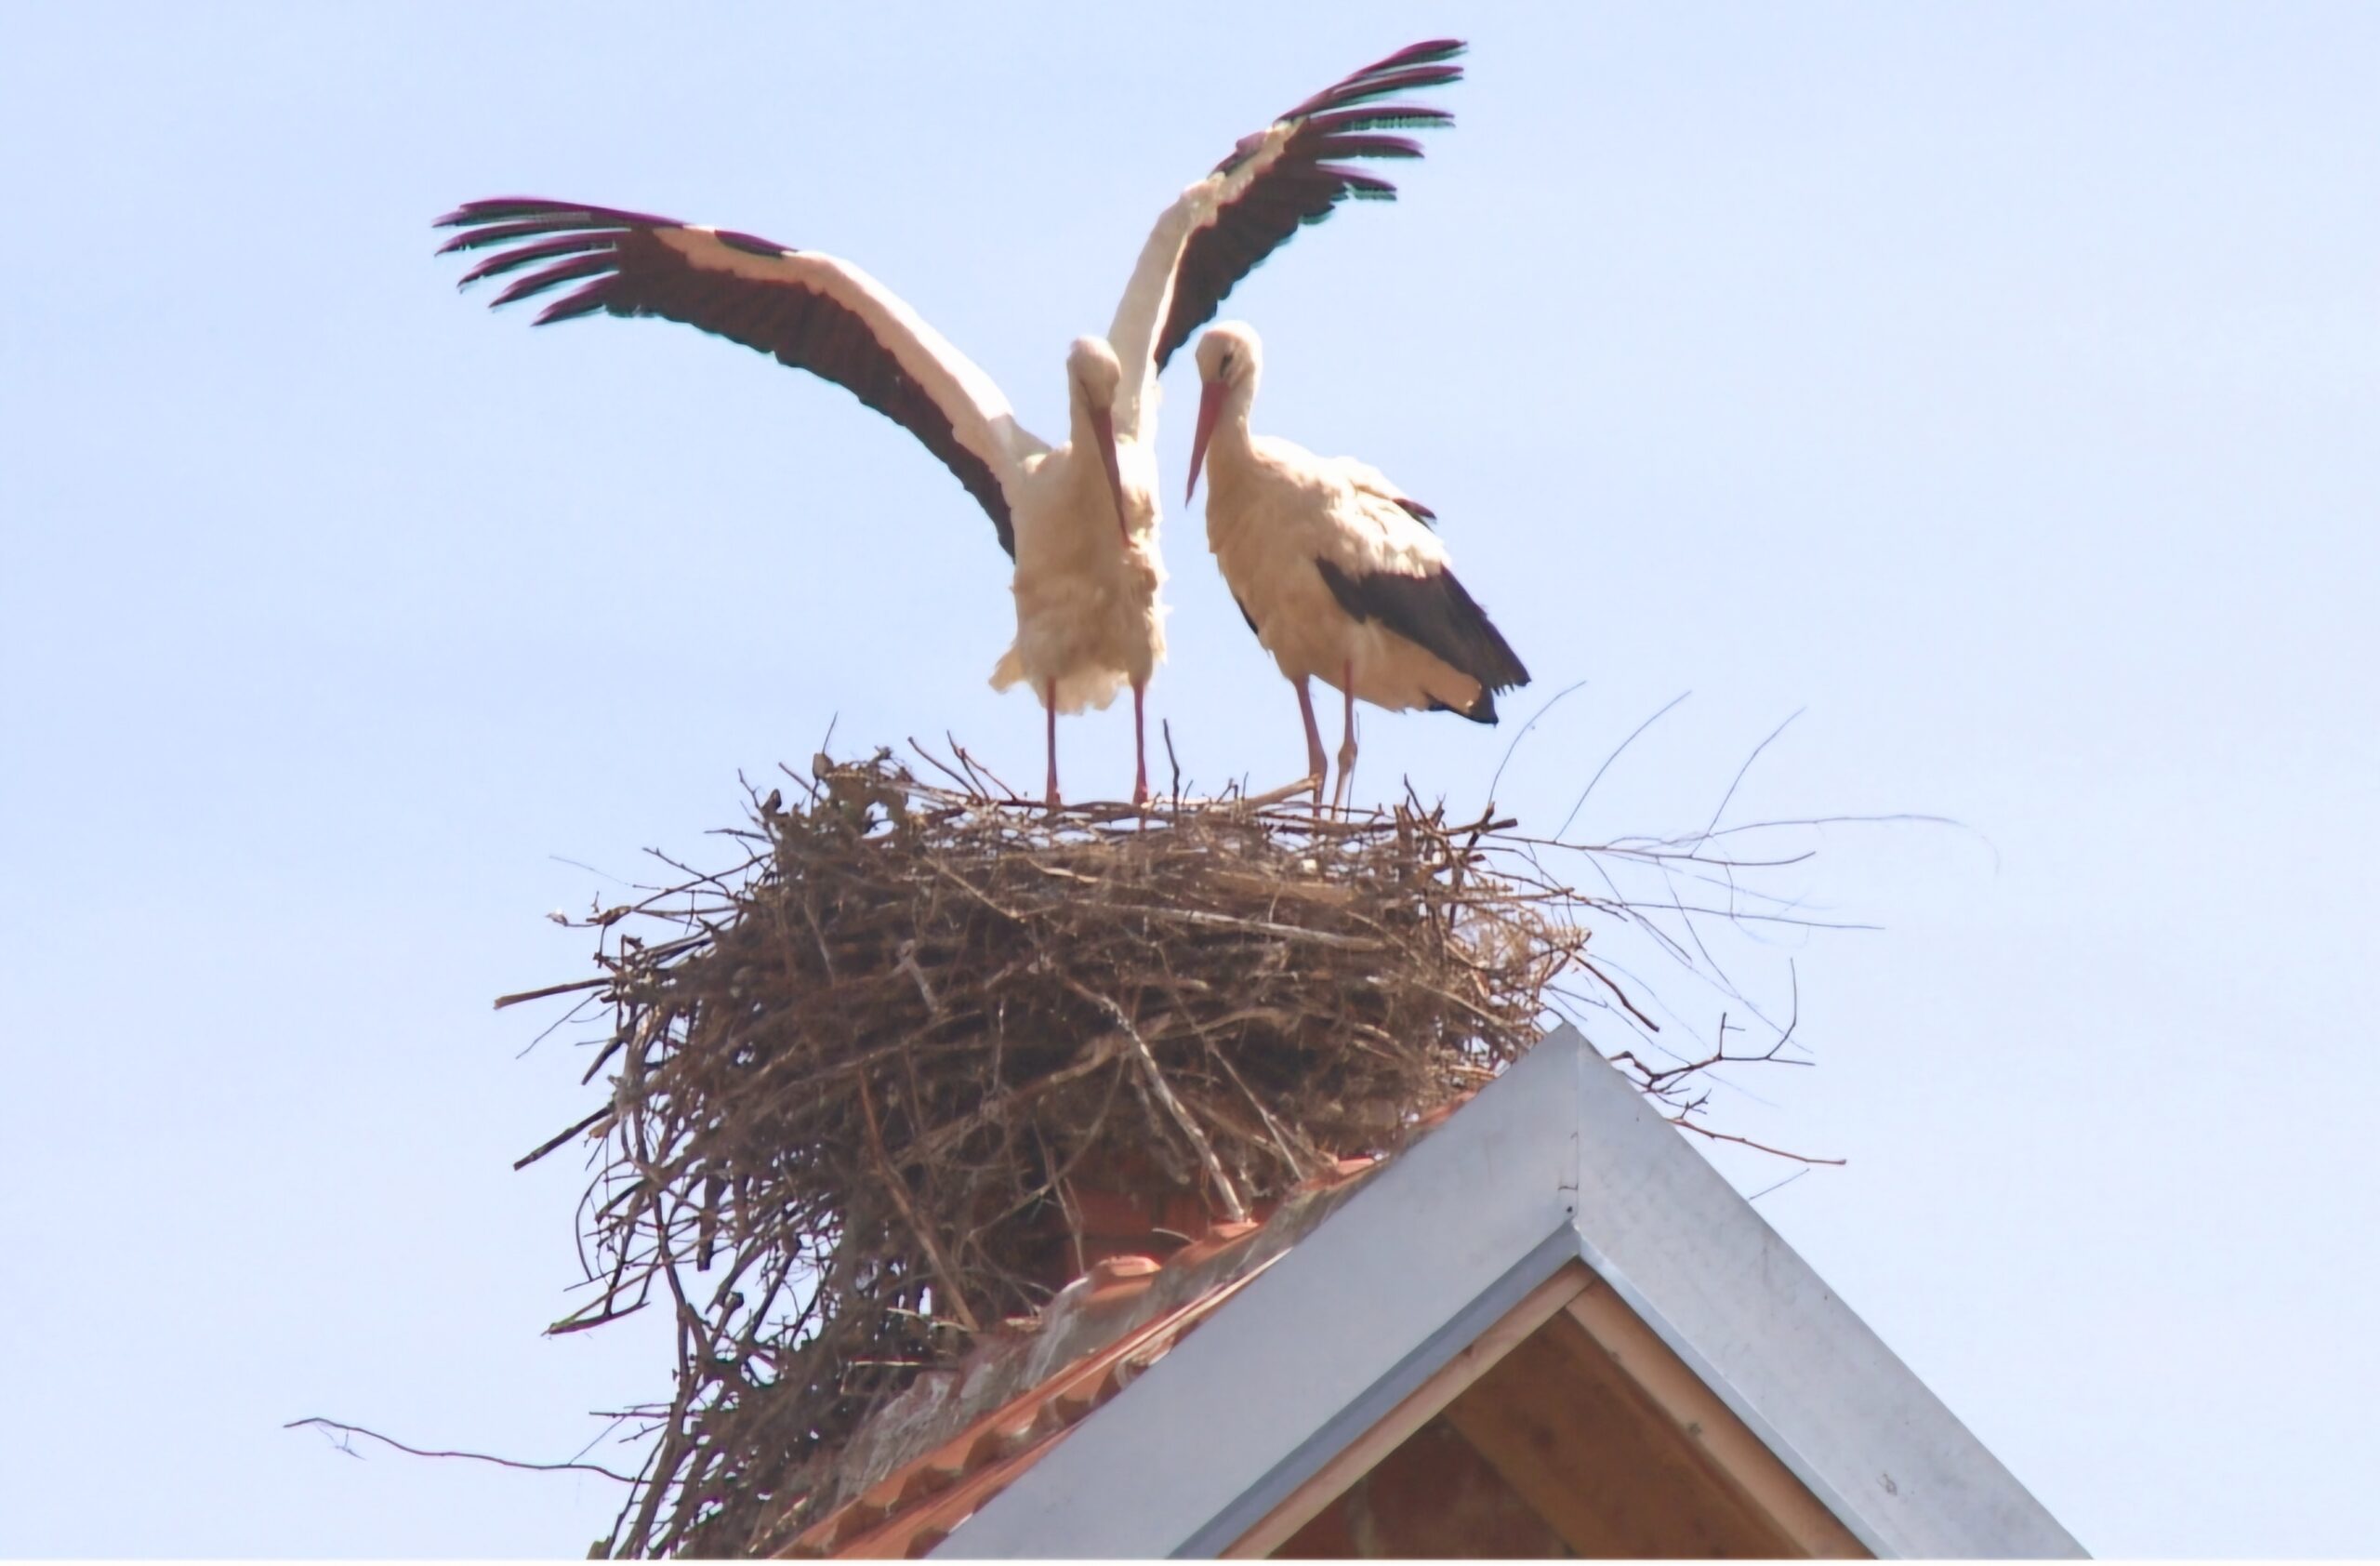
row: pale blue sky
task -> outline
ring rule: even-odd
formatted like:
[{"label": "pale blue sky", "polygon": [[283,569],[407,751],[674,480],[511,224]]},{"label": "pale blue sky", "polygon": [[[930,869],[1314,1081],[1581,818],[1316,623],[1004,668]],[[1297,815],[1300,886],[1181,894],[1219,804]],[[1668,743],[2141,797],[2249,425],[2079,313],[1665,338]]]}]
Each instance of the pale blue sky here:
[{"label": "pale blue sky", "polygon": [[[2380,734],[2380,11],[2365,6],[1371,7],[1340,19],[1281,4],[1091,10],[566,7],[7,6],[0,65],[0,864],[1,1137],[19,1183],[0,1210],[0,1552],[575,1555],[611,1516],[603,1482],[337,1454],[281,1421],[328,1413],[424,1441],[562,1458],[596,1431],[584,1411],[656,1395],[662,1347],[640,1329],[541,1341],[568,1303],[574,1171],[507,1165],[578,1110],[577,1061],[490,996],[579,973],[588,942],[541,917],[596,896],[650,844],[692,854],[739,809],[735,775],[807,758],[832,718],[852,745],[954,731],[1016,777],[1038,775],[1036,710],[984,685],[1009,629],[1003,557],[959,484],[847,395],[685,329],[602,320],[541,333],[456,296],[428,221],[461,199],[520,191],[665,211],[856,259],[987,367],[1037,428],[1060,424],[1065,342],[1104,325],[1151,217],[1246,130],[1354,66],[1433,33],[1472,38],[1471,75],[1396,206],[1352,208],[1297,240],[1233,298],[1269,350],[1259,427],[1378,463],[1435,507],[1464,576],[1539,676],[1495,734],[1438,717],[1373,718],[1358,785],[1478,801],[1518,719],[1577,680],[1506,773],[1502,803],[1549,826],[1627,729],[1682,690],[1697,693],[1614,769],[1581,824],[1600,835],[1700,825],[1750,746],[1798,708],[1730,815],[1929,810],[1974,830],[1831,833],[1808,888],[1831,909],[1889,927],[1798,949],[1804,1033],[1822,1064],[1726,1105],[1734,1123],[1852,1161],[1766,1197],[1761,1209],[2089,1547],[2117,1554],[2374,1552],[2371,1240]],[[1174,656],[1151,693],[1197,777],[1284,780],[1302,758],[1294,706],[1219,591],[1196,516],[1169,516]],[[1064,734],[1076,790],[1129,783],[1129,716],[1118,710]],[[1185,361],[1169,377],[1163,461],[1177,485],[1195,400]]]}]

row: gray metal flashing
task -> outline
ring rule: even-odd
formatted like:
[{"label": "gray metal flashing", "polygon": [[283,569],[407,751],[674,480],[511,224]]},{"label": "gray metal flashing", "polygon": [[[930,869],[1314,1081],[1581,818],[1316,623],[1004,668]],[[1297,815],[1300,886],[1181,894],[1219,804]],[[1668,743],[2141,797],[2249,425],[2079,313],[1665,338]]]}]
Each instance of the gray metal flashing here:
[{"label": "gray metal flashing", "polygon": [[1632,1084],[1590,1048],[1579,1047],[1579,1108],[1585,1128],[1576,1226],[1580,1256],[1863,1544],[1879,1556],[2041,1558],[2081,1557],[2081,1546],[1905,1365]]},{"label": "gray metal flashing", "polygon": [[1482,1295],[1550,1236],[1567,1233],[1577,1179],[1575,1071],[1564,1050],[1539,1045],[1436,1130],[1414,1142],[1331,1216],[948,1537],[935,1556],[1163,1558],[1176,1554],[1259,1485],[1298,1472],[1289,1460]]},{"label": "gray metal flashing", "polygon": [[1571,1257],[1593,1269],[1864,1543],[1881,1556],[2079,1556],[2080,1546],[1580,1034],[1564,1026],[1394,1161],[1236,1297],[949,1536],[937,1557],[1156,1557],[1217,1554]]},{"label": "gray metal flashing", "polygon": [[1364,1434],[1563,1267],[1577,1258],[1572,1233],[1556,1230],[1397,1365],[1288,1455],[1280,1464],[1170,1553],[1177,1558],[1213,1559],[1256,1525],[1339,1453]]}]

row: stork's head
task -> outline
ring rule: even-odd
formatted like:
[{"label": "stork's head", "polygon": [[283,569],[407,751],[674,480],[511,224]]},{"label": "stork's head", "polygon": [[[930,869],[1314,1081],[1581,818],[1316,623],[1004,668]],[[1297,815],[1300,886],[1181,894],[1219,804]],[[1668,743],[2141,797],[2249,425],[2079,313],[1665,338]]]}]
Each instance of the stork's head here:
[{"label": "stork's head", "polygon": [[1113,421],[1113,408],[1122,382],[1121,365],[1108,342],[1093,336],[1076,338],[1067,355],[1070,396],[1080,409],[1088,424],[1113,498],[1121,537],[1129,549],[1130,530]]},{"label": "stork's head", "polygon": [[1220,322],[1208,328],[1198,343],[1195,356],[1203,385],[1196,428],[1185,505],[1195,490],[1208,444],[1226,402],[1237,393],[1244,408],[1247,400],[1252,398],[1261,369],[1261,344],[1253,328],[1241,322]]}]

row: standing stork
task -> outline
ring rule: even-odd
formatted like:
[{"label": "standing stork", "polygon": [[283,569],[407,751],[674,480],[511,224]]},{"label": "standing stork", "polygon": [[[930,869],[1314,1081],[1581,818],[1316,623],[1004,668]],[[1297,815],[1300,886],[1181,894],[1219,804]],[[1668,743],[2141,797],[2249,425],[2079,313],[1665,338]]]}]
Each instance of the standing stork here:
[{"label": "standing stork", "polygon": [[1495,693],[1528,683],[1528,671],[1451,571],[1448,554],[1434,531],[1435,513],[1369,466],[1350,458],[1321,458],[1284,440],[1251,433],[1249,418],[1262,367],[1260,339],[1245,324],[1227,322],[1208,328],[1195,354],[1203,384],[1185,501],[1195,492],[1202,463],[1210,473],[1206,522],[1210,545],[1242,615],[1298,694],[1317,809],[1328,770],[1308,683],[1317,677],[1344,695],[1344,728],[1334,805],[1344,802],[1356,752],[1355,702],[1359,697],[1382,709],[1449,710],[1481,723],[1496,723]]},{"label": "standing stork", "polygon": [[1079,338],[1068,353],[1069,439],[1053,447],[1022,429],[992,379],[879,283],[847,261],[740,233],[621,210],[517,196],[468,203],[437,221],[457,232],[439,253],[493,249],[460,279],[463,285],[525,270],[490,302],[496,307],[578,284],[545,306],[538,325],[602,312],[679,321],[754,348],[841,386],[913,433],[985,509],[1012,561],[1017,634],[991,676],[996,689],[1028,683],[1047,710],[1047,803],[1057,806],[1056,716],[1104,706],[1128,683],[1134,697],[1137,806],[1147,800],[1144,691],[1164,648],[1155,440],[1157,373],[1240,280],[1295,232],[1349,197],[1393,198],[1394,187],[1346,160],[1420,157],[1419,144],[1383,130],[1448,123],[1445,112],[1378,100],[1460,79],[1461,42],[1442,40],[1413,46],[1342,79],[1250,137],[1165,209],[1144,248],[1106,339]]}]

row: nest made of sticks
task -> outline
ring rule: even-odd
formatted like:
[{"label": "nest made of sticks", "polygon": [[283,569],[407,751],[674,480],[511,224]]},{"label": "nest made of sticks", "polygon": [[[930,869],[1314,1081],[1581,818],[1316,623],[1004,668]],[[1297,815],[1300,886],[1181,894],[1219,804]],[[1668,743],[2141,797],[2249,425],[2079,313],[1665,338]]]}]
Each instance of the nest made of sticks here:
[{"label": "nest made of sticks", "polygon": [[804,799],[759,802],[744,865],[590,920],[606,931],[601,978],[535,993],[594,987],[613,1015],[588,1078],[612,1072],[609,1101],[531,1158],[584,1136],[600,1148],[582,1218],[595,1298],[555,1330],[590,1327],[658,1301],[680,1318],[679,1383],[613,1546],[617,1552],[734,1554],[800,1505],[826,1459],[883,1400],[999,1323],[1031,1319],[1047,1301],[1078,1186],[1195,1193],[1217,1217],[1236,1217],[1343,1156],[1393,1149],[1414,1119],[1489,1078],[1540,1035],[1548,984],[1580,956],[1586,934],[1538,890],[1485,872],[1477,844],[1494,822],[1458,825],[1418,804],[1347,822],[1275,798],[1044,814],[961,772],[930,786],[882,755],[856,765],[818,761]]}]

